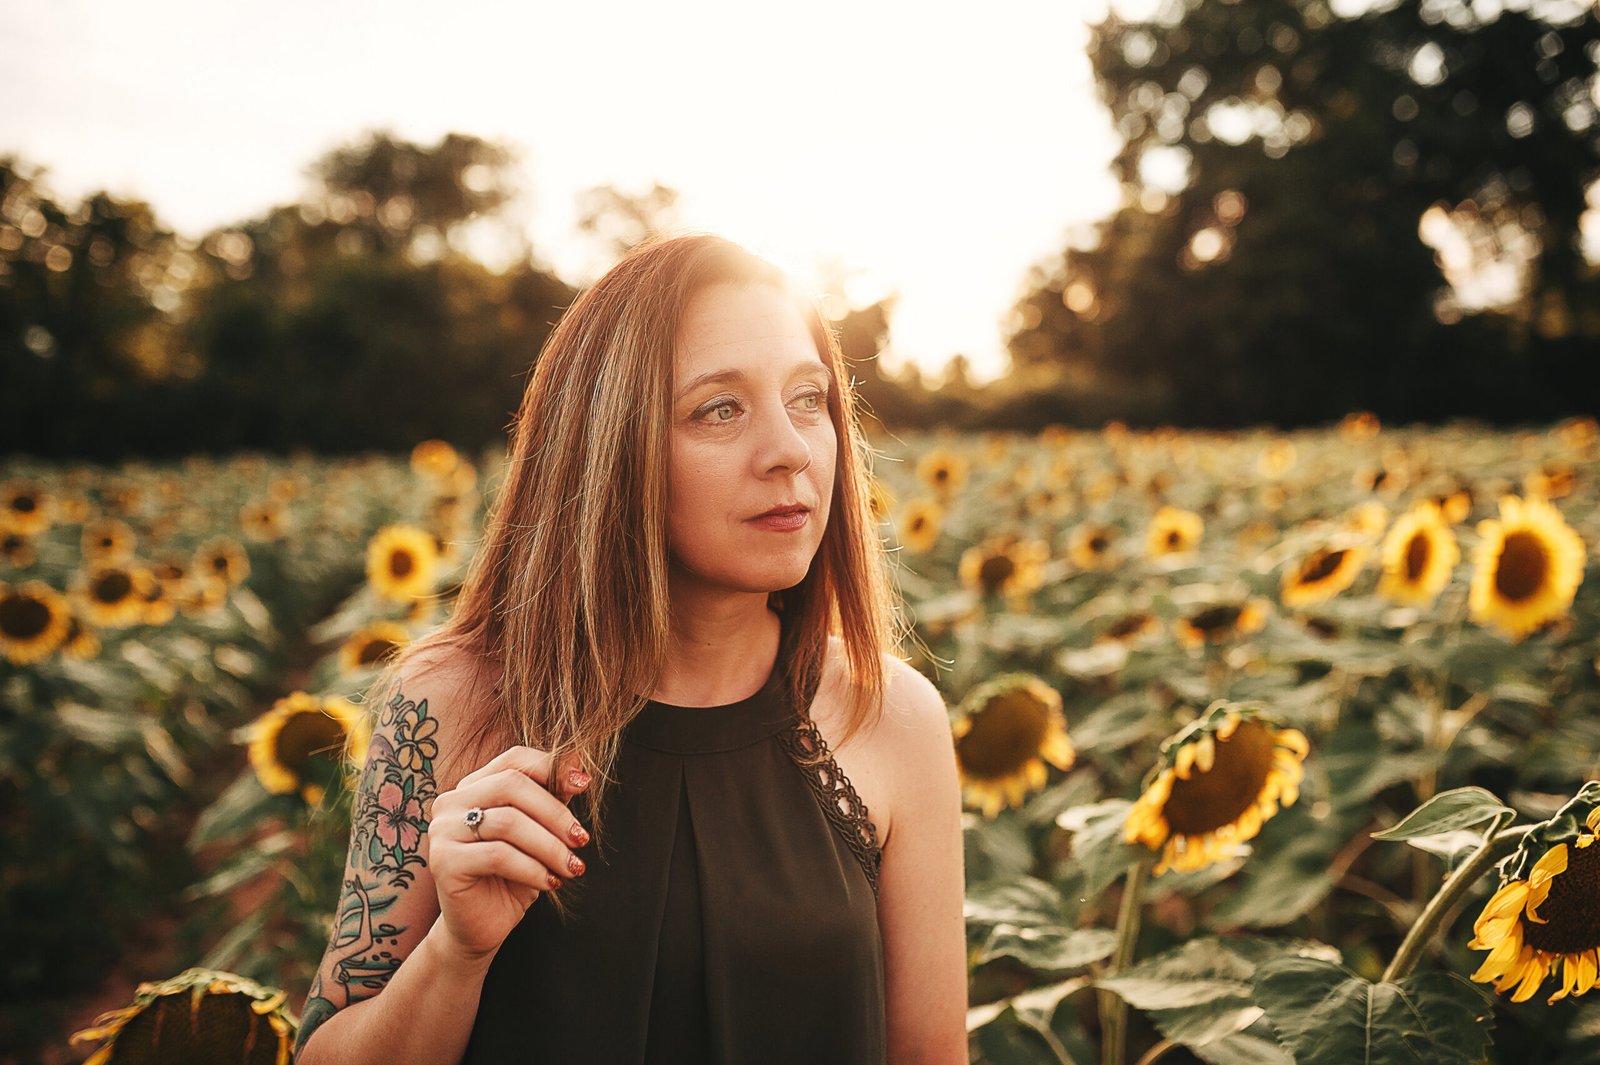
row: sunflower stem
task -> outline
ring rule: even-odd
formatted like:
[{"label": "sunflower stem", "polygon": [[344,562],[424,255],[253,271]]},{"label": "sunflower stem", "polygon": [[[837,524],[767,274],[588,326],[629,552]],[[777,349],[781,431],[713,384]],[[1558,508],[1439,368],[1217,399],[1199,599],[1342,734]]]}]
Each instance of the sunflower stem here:
[{"label": "sunflower stem", "polygon": [[1455,906],[1476,881],[1498,860],[1513,849],[1530,830],[1529,826],[1501,831],[1503,825],[1515,817],[1515,813],[1501,813],[1485,834],[1484,843],[1446,880],[1408,932],[1382,977],[1384,983],[1398,983],[1411,973],[1420,961],[1424,951]]},{"label": "sunflower stem", "polygon": [[[1149,877],[1152,859],[1144,859],[1129,867],[1119,907],[1115,946],[1110,965],[1105,975],[1113,976],[1125,970],[1132,962],[1138,937],[1143,889]],[[1102,1065],[1123,1065],[1125,1059],[1127,1006],[1120,996],[1108,991],[1101,991],[1102,1026]]]}]

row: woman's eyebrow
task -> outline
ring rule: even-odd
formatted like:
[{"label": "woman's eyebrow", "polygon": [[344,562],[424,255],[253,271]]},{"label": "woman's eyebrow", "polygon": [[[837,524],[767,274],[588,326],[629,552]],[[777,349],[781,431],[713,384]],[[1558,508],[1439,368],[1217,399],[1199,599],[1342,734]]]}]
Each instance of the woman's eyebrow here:
[{"label": "woman's eyebrow", "polygon": [[[675,400],[679,400],[703,385],[713,383],[736,382],[742,383],[747,381],[748,377],[743,371],[730,368],[703,373],[690,380],[676,395]],[[799,363],[790,374],[791,380],[806,373],[822,371],[831,385],[833,381],[832,369],[821,361]]]}]

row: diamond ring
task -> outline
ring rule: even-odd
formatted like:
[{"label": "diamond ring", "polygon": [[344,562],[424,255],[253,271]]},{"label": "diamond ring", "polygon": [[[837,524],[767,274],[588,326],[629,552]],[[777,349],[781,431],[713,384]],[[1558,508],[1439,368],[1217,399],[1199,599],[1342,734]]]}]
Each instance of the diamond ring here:
[{"label": "diamond ring", "polygon": [[472,830],[475,837],[481,840],[481,827],[485,814],[483,809],[475,806],[466,811],[463,817],[463,822]]}]

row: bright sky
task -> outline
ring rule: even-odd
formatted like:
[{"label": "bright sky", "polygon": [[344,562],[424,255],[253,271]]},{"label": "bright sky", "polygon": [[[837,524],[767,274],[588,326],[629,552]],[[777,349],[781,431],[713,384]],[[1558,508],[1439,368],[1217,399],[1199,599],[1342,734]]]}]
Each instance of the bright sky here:
[{"label": "bright sky", "polygon": [[[918,1],[820,0],[781,9],[744,0],[691,0],[552,5],[490,0],[456,4],[407,0],[285,0],[247,5],[201,0],[10,0],[0,7],[0,150],[46,168],[47,189],[69,202],[97,189],[149,201],[164,222],[188,236],[256,216],[307,191],[306,166],[326,152],[378,127],[425,145],[453,130],[501,140],[522,150],[528,231],[536,254],[574,284],[586,284],[607,264],[575,228],[577,192],[603,183],[642,193],[656,181],[679,190],[679,225],[721,233],[771,258],[817,289],[827,261],[855,276],[847,293],[857,304],[899,290],[887,366],[911,360],[933,373],[955,352],[967,353],[980,380],[1004,370],[1001,322],[1033,262],[1060,249],[1070,227],[1109,215],[1118,196],[1107,167],[1117,145],[1084,54],[1086,23],[1103,18],[1106,0],[1003,0],[955,8]],[[1118,1],[1119,11],[1136,16],[1149,0]]]}]

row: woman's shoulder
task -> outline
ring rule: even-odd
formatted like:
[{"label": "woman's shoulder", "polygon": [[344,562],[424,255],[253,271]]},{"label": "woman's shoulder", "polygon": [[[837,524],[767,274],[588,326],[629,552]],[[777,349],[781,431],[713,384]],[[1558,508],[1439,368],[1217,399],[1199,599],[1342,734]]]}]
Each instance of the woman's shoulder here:
[{"label": "woman's shoulder", "polygon": [[[880,706],[874,707],[875,724],[890,721],[907,722],[936,716],[941,723],[949,723],[943,697],[933,682],[910,662],[884,649],[880,654],[885,679]],[[843,699],[848,673],[848,654],[843,637],[830,633],[825,660],[823,682],[835,699]]]},{"label": "woman's shoulder", "polygon": [[482,760],[480,750],[494,742],[490,725],[497,702],[496,690],[500,672],[497,664],[465,647],[452,644],[433,644],[417,649],[400,663],[387,696],[390,707],[408,707],[412,717],[430,720],[438,753],[434,763],[435,777],[441,792],[454,787],[462,777],[473,771]]}]

